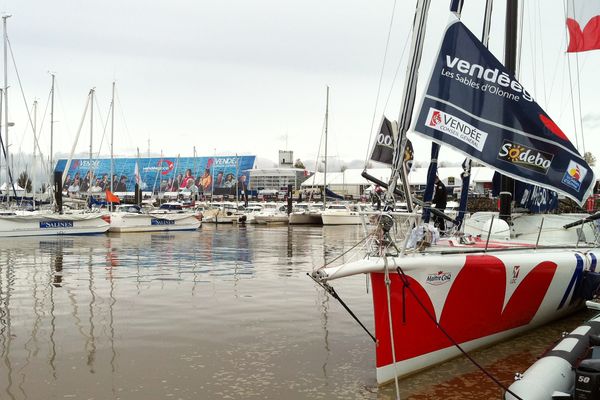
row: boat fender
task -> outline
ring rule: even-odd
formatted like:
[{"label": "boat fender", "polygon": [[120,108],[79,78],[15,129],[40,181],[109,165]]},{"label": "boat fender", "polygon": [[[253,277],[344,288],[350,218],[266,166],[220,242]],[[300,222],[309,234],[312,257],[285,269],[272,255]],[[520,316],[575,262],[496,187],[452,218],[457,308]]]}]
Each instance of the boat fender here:
[{"label": "boat fender", "polygon": [[239,220],[240,223],[246,222],[247,218],[244,214],[243,216],[240,217]]},{"label": "boat fender", "polygon": [[[576,370],[576,374],[574,396],[574,400],[589,400],[600,399],[600,359],[585,359],[580,364]],[[600,347],[595,346],[592,352],[598,352]]]}]

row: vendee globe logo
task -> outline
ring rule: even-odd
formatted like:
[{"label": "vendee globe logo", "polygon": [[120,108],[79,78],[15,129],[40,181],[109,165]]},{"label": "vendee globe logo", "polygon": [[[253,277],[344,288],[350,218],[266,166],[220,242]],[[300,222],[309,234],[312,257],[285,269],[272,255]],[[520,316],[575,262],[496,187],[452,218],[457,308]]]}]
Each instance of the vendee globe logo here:
[{"label": "vendee globe logo", "polygon": [[465,143],[481,152],[487,139],[488,133],[480,130],[476,127],[448,113],[434,108],[430,108],[425,124],[428,127],[449,135]]},{"label": "vendee globe logo", "polygon": [[563,177],[562,182],[563,183],[579,192],[582,183],[587,173],[587,169],[571,159],[569,165]]},{"label": "vendee globe logo", "polygon": [[545,152],[512,142],[508,140],[504,140],[499,152],[497,158],[523,168],[544,174],[547,173],[553,159],[554,155],[550,153]]}]

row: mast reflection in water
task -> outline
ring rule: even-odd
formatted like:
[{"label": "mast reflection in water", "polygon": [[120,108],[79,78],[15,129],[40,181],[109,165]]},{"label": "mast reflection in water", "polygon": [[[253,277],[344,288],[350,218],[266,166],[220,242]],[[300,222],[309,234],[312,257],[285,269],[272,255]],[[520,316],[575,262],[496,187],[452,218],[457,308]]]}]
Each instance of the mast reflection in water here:
[{"label": "mast reflection in water", "polygon": [[[298,399],[394,399],[393,387],[376,388],[372,342],[337,303],[306,277],[306,272],[337,257],[363,237],[360,227],[247,226],[204,225],[198,232],[138,234],[80,237],[3,239],[0,243],[0,399],[92,398],[97,399],[211,399],[215,398]],[[402,382],[403,398],[437,398],[442,387],[446,397],[476,392],[488,397],[499,392],[469,365],[460,360]],[[534,335],[520,346],[514,341],[500,351],[483,353],[483,363],[492,367],[497,363],[510,365],[510,376],[531,361],[570,324],[577,325],[583,316],[549,330],[545,336]],[[373,325],[370,294],[366,292],[364,277],[336,282],[336,290],[369,328]],[[507,364],[513,354],[526,348],[527,356],[519,355],[517,365]],[[336,262],[348,261],[347,255]]]}]

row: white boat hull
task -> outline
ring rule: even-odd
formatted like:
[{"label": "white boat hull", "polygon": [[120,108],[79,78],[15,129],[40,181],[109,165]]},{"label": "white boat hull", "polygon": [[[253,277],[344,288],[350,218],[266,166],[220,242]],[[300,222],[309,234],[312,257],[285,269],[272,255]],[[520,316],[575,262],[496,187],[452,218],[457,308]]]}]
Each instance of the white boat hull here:
[{"label": "white boat hull", "polygon": [[358,212],[346,213],[325,213],[324,211],[321,215],[323,225],[357,225],[362,224],[363,218]]},{"label": "white boat hull", "polygon": [[123,212],[118,212],[111,214],[110,232],[118,232],[122,233],[131,232],[146,232],[169,231],[196,230],[200,227],[201,222],[195,214],[188,213],[160,214],[143,214]]},{"label": "white boat hull", "polygon": [[59,235],[72,235],[101,234],[106,232],[110,227],[107,214],[93,213],[76,213],[70,214],[42,213],[32,212],[34,213],[23,213],[15,215],[0,215],[0,237],[46,236]]}]

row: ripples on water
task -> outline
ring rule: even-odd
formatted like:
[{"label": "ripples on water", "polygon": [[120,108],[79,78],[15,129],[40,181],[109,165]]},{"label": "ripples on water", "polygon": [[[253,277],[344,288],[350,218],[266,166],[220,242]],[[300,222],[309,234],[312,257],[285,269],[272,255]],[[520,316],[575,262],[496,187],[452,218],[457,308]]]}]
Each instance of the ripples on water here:
[{"label": "ripples on water", "polygon": [[[81,237],[3,239],[0,243],[0,399],[395,399],[394,386],[375,386],[374,349],[370,340],[338,304],[306,277],[306,272],[340,255],[362,238],[360,227],[245,227],[205,225],[197,232],[131,234]],[[464,359],[458,359],[400,382],[402,399],[501,398],[501,392]],[[522,371],[564,330],[572,329],[589,315],[580,314],[519,338],[473,354],[505,382],[510,384],[515,371]],[[336,290],[368,327],[372,327],[372,307],[364,276],[335,281]]]}]

